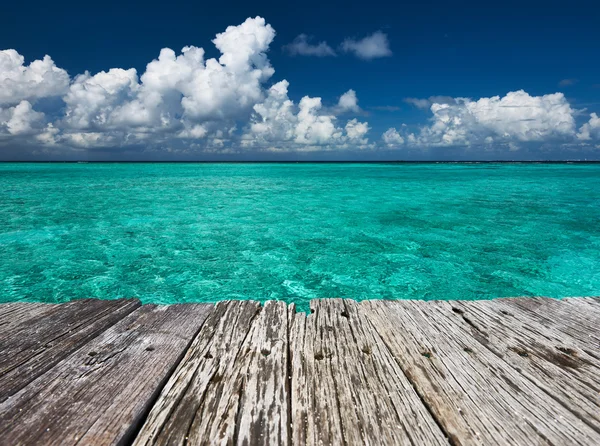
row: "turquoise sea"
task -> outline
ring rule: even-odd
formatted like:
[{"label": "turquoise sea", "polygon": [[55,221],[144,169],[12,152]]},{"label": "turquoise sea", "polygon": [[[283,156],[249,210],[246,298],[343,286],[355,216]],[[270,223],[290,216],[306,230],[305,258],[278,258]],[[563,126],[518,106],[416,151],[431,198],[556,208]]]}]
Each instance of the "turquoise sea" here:
[{"label": "turquoise sea", "polygon": [[225,299],[282,299],[306,309],[309,300],[317,297],[451,299],[475,299],[508,296],[571,296],[600,294],[600,165],[546,164],[7,164],[0,164],[0,301],[24,300],[57,302],[86,297],[106,298],[139,297],[145,302],[163,303],[215,301]]}]

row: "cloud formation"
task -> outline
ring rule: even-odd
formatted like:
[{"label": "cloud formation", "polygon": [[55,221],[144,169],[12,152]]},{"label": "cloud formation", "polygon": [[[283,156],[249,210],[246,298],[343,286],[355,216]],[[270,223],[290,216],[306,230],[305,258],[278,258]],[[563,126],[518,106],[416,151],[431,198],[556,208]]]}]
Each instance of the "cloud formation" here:
[{"label": "cloud formation", "polygon": [[[212,42],[221,54],[216,58],[206,58],[204,48],[187,45],[179,52],[165,47],[141,74],[132,68],[114,68],[96,73],[85,72],[72,77],[48,56],[27,65],[23,57],[15,50],[0,51],[0,155],[8,146],[53,152],[131,147],[158,152],[181,152],[306,151],[361,150],[441,147],[502,147],[514,150],[525,144],[561,143],[595,148],[600,140],[600,118],[594,112],[582,123],[582,111],[573,109],[562,92],[534,97],[521,89],[502,96],[476,99],[433,96],[426,99],[406,98],[406,102],[431,113],[428,124],[419,126],[414,124],[388,128],[374,143],[368,139],[372,126],[360,118],[366,114],[360,107],[356,90],[350,89],[331,102],[306,95],[295,101],[289,98],[290,84],[286,79],[273,83],[274,69],[267,55],[275,36],[275,30],[261,17],[255,17],[216,35]],[[346,40],[345,49],[366,59],[390,54],[386,36],[379,32],[360,40]],[[398,110],[394,106],[369,108]]]},{"label": "cloud formation", "polygon": [[13,135],[13,136],[34,134],[39,129],[43,126],[44,120],[44,114],[33,110],[32,106],[28,101],[24,100],[15,106],[3,109],[0,109],[0,136]]},{"label": "cloud formation", "polygon": [[65,93],[69,85],[69,76],[65,70],[58,68],[47,54],[43,59],[31,62],[28,66],[24,65],[24,57],[14,49],[0,51],[0,105],[14,105],[24,100],[34,101],[38,98],[60,96]]},{"label": "cloud formation", "polygon": [[577,139],[584,141],[589,141],[593,139],[600,140],[600,117],[597,113],[592,113],[588,122],[581,126],[579,133],[577,135]]},{"label": "cloud formation", "polygon": [[[275,36],[275,31],[262,17],[248,19],[238,26],[230,26],[211,41],[221,53],[219,58],[206,59],[204,48],[185,46],[179,54],[168,48],[162,49],[157,59],[151,61],[140,76],[135,69],[114,68],[94,74],[86,72],[71,79],[66,71],[57,67],[49,56],[25,66],[23,57],[14,50],[2,51],[0,57],[0,142],[16,136],[30,137],[30,143],[81,148],[139,145],[220,148],[227,146],[251,146],[259,148],[275,145],[280,150],[311,150],[320,146],[332,149],[353,142],[365,144],[368,125],[351,119],[346,125],[338,124],[336,114],[360,112],[355,90],[345,92],[334,106],[323,107],[321,98],[306,96],[296,105],[287,96],[288,82],[284,80],[267,89],[266,85],[275,72],[266,54]],[[36,99],[60,96],[63,104],[51,123],[44,114],[34,109]]]},{"label": "cloud formation", "polygon": [[361,59],[370,60],[377,58],[389,57],[393,54],[389,47],[389,43],[387,35],[380,31],[376,31],[376,32],[359,40],[349,38],[345,39],[340,48],[345,52],[352,53]]},{"label": "cloud formation", "polygon": [[368,123],[359,122],[355,119],[349,120],[344,128],[338,125],[336,116],[323,110],[321,99],[304,96],[297,105],[289,99],[288,94],[289,83],[285,80],[275,84],[271,87],[265,100],[254,106],[254,112],[251,117],[249,128],[243,136],[243,143],[245,147],[261,147],[269,150],[280,151],[285,147],[291,147],[297,150],[329,150],[343,148],[348,148],[350,143],[359,148],[368,144],[365,136],[369,129]]},{"label": "cloud formation", "polygon": [[400,146],[400,145],[404,144],[404,139],[395,128],[391,128],[382,134],[382,139],[387,147],[391,148]]},{"label": "cloud formation", "polygon": [[427,99],[410,99],[405,100],[423,109],[427,104],[432,114],[429,125],[423,126],[416,132],[405,132],[404,136],[394,128],[390,128],[381,137],[388,146],[392,144],[399,145],[404,143],[415,146],[476,146],[496,144],[504,144],[512,150],[518,148],[520,143],[573,142],[578,139],[586,141],[598,136],[600,128],[600,121],[596,114],[592,114],[589,122],[585,124],[577,131],[575,118],[576,113],[562,93],[557,93],[540,96],[532,96],[522,90],[507,93],[504,97],[497,96],[475,100],[467,98],[451,98],[441,97],[441,102],[436,102],[434,97]]},{"label": "cloud formation", "polygon": [[318,57],[337,56],[336,52],[324,41],[314,44],[309,42],[313,39],[305,34],[300,34],[290,43],[283,46],[283,50],[286,51],[293,56],[299,55],[304,56],[314,56]]},{"label": "cloud formation", "polygon": [[433,103],[442,104],[450,104],[454,103],[455,99],[451,97],[447,96],[432,96],[428,98],[405,98],[404,102],[412,105],[417,108],[422,109],[429,109]]},{"label": "cloud formation", "polygon": [[337,108],[340,113],[349,112],[353,112],[357,113],[360,112],[360,108],[358,105],[358,100],[355,90],[350,89],[340,97],[338,103]]}]

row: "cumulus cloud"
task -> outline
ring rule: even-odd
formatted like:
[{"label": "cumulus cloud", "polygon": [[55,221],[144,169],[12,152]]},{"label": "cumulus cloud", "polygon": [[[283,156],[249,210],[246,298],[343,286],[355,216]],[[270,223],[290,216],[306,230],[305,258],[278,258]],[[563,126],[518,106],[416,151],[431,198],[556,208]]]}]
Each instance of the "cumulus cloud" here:
[{"label": "cumulus cloud", "polygon": [[386,146],[391,148],[399,146],[404,144],[404,138],[400,134],[395,128],[390,128],[385,132],[383,133],[382,138]]},{"label": "cumulus cloud", "polygon": [[348,121],[345,127],[346,133],[348,137],[351,141],[360,143],[361,144],[367,144],[368,140],[364,138],[370,129],[370,128],[367,122],[360,122],[355,118],[349,121]]},{"label": "cumulus cloud", "polygon": [[569,139],[575,137],[575,126],[574,111],[562,93],[558,93],[541,96],[532,96],[521,90],[509,93],[502,97],[482,98],[476,101],[466,98],[455,98],[452,103],[432,103],[430,109],[432,113],[431,124],[422,128],[419,133],[412,136],[415,143],[425,145],[462,145],[519,142],[537,142]]},{"label": "cumulus cloud", "polygon": [[[593,112],[587,121],[576,124],[576,119],[582,119],[580,110],[574,110],[562,93],[534,97],[523,91],[510,92],[504,96],[476,99],[433,96],[426,99],[408,98],[404,101],[432,112],[429,124],[420,126],[389,128],[376,143],[369,143],[370,124],[351,116],[362,113],[355,90],[348,90],[331,103],[306,95],[294,103],[288,96],[289,84],[285,79],[272,84],[274,69],[267,57],[276,32],[262,17],[254,17],[217,35],[212,41],[220,54],[217,58],[207,58],[204,48],[186,45],[179,53],[166,47],[139,74],[134,68],[114,68],[96,73],[84,73],[71,77],[48,56],[27,65],[23,57],[14,50],[0,51],[0,148],[16,146],[42,147],[54,150],[132,147],[148,150],[180,153],[194,151],[233,152],[247,149],[289,151],[330,150],[405,147],[501,145],[513,151],[528,143],[562,142],[593,147],[600,138],[600,118]],[[361,40],[346,40],[344,49],[366,59],[391,54],[386,36],[380,32]],[[374,108],[397,111],[397,106]]]},{"label": "cumulus cloud", "polygon": [[4,109],[0,109],[0,135],[26,135],[35,133],[37,129],[42,129],[44,122],[44,114],[33,110],[32,106],[28,101],[24,100],[15,106]]},{"label": "cumulus cloud", "polygon": [[255,104],[263,100],[265,95],[264,85],[275,72],[266,54],[276,32],[262,17],[248,18],[242,25],[228,27],[223,33],[217,34],[213,42],[222,55],[218,58],[205,59],[204,48],[185,46],[179,55],[169,48],[162,49],[157,59],[150,62],[141,76],[133,69],[115,68],[95,74],[86,73],[76,76],[64,92],[65,114],[56,124],[60,131],[53,130],[54,140],[81,147],[91,147],[118,144],[135,144],[152,139],[154,143],[163,144],[167,138],[186,139],[202,139],[212,135],[211,144],[220,141],[235,128],[237,120],[247,120]]},{"label": "cumulus cloud", "polygon": [[584,141],[589,141],[593,139],[600,139],[600,117],[595,113],[590,114],[590,120],[581,127],[577,136],[578,139]]},{"label": "cumulus cloud", "polygon": [[41,60],[35,60],[26,66],[24,57],[12,49],[0,51],[0,105],[12,105],[17,104],[24,100],[33,101],[39,98],[63,95],[69,85],[69,76],[66,71],[57,67],[52,59],[47,55]]},{"label": "cumulus cloud", "polygon": [[204,136],[206,127],[194,126],[207,121],[233,120],[249,112],[254,104],[263,98],[263,85],[275,72],[265,54],[276,32],[261,17],[246,20],[240,26],[230,26],[224,32],[217,35],[213,42],[222,55],[219,59],[204,59],[204,49],[191,46],[184,47],[179,55],[167,48],[161,50],[159,57],[148,64],[145,72],[139,80],[135,69],[114,69],[91,76],[86,74],[77,77],[65,97],[67,108],[65,121],[69,126],[79,129],[89,128],[95,131],[99,129],[113,130],[137,128],[143,133],[145,128],[164,129],[187,127],[180,133],[184,136]]},{"label": "cumulus cloud", "polygon": [[359,40],[349,38],[345,39],[340,48],[345,52],[353,53],[353,54],[362,59],[369,60],[377,58],[388,57],[392,55],[392,51],[389,47],[389,43],[387,35],[381,31],[377,31],[371,35]]},{"label": "cumulus cloud", "polygon": [[360,122],[356,119],[350,120],[343,128],[337,125],[337,117],[323,110],[321,98],[304,96],[297,105],[289,99],[288,94],[289,83],[284,80],[272,86],[265,101],[254,106],[254,111],[247,130],[243,138],[245,146],[260,146],[280,149],[286,142],[296,149],[300,147],[311,148],[318,146],[326,149],[345,148],[351,143],[360,147],[368,143],[365,136],[369,129],[368,123]]},{"label": "cumulus cloud", "polygon": [[350,89],[340,97],[338,103],[337,107],[340,112],[360,112],[360,108],[358,105],[358,100],[355,90]]},{"label": "cumulus cloud", "polygon": [[314,44],[311,43],[312,38],[304,34],[300,34],[290,43],[283,46],[283,50],[294,56],[298,55],[305,56],[313,56],[320,57],[337,56],[336,52],[324,41]]}]

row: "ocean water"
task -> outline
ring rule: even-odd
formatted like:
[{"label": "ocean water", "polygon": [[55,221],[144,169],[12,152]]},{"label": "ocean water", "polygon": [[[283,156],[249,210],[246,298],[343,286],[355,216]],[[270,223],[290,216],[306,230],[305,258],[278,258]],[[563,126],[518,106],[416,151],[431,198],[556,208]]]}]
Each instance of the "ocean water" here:
[{"label": "ocean water", "polygon": [[306,309],[311,298],[330,297],[404,299],[480,299],[509,296],[555,296],[600,295],[600,165],[544,164],[0,164],[0,301],[26,300],[56,303],[84,297],[106,298],[135,297],[151,303],[212,302],[224,299],[282,299]]}]

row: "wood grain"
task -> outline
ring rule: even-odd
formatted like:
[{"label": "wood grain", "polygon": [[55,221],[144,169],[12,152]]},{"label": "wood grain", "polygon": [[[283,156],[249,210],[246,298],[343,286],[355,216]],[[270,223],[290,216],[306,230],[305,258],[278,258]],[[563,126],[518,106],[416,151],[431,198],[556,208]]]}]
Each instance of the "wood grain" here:
[{"label": "wood grain", "polygon": [[80,444],[106,445],[125,442],[132,436],[153,402],[162,386],[184,353],[191,340],[198,331],[207,315],[212,309],[212,305],[178,305],[161,307],[147,305],[138,309],[104,332],[0,405],[0,436],[3,444],[53,444],[57,445]]},{"label": "wood grain", "polygon": [[357,302],[338,299],[325,299],[311,302],[311,314],[307,317],[297,314],[292,323],[290,348],[292,364],[291,406],[293,415],[293,444],[419,444],[448,444],[444,435],[395,360],[377,334],[369,321],[360,315]]},{"label": "wood grain", "polygon": [[[241,363],[244,341],[248,335],[253,321],[261,310],[260,303],[248,301],[227,301],[218,303],[173,375],[164,388],[134,443],[138,445],[204,444],[211,443],[232,443],[235,434],[236,424],[231,414],[236,414],[240,403],[243,380],[235,368],[235,363]],[[220,423],[221,417],[230,421],[226,423]]]},{"label": "wood grain", "polygon": [[489,338],[489,330],[495,330],[495,326],[477,327],[467,324],[452,311],[441,311],[438,304],[420,301],[366,301],[360,303],[365,315],[374,325],[433,414],[455,444],[599,444],[600,434],[540,387],[493,351],[497,346],[490,345],[494,340]]},{"label": "wood grain", "polygon": [[465,331],[485,333],[474,337],[503,360],[545,392],[549,399],[558,401],[579,418],[600,432],[600,361],[580,348],[576,340],[550,326],[533,322],[518,307],[513,307],[510,313],[499,309],[489,301],[457,302],[446,302],[440,301],[427,305],[437,312],[451,317]]},{"label": "wood grain", "polygon": [[202,445],[206,444],[413,445],[429,444],[476,445],[600,445],[600,298],[547,299],[541,298],[513,298],[484,301],[355,301],[344,299],[312,300],[308,316],[281,302],[224,301],[214,305],[141,306],[138,301],[78,301],[58,305],[0,303],[0,444],[71,444]]},{"label": "wood grain", "polygon": [[6,303],[0,304],[0,330],[4,333],[9,333],[9,331],[14,331],[16,327],[49,311],[56,307],[56,304],[35,303],[23,302],[16,302],[12,303]]},{"label": "wood grain", "polygon": [[60,305],[53,305],[48,309],[42,309],[33,316],[23,319],[21,323],[6,331],[0,331],[0,403],[37,378],[100,333],[110,327],[140,306],[139,300],[89,300],[79,300]]}]

